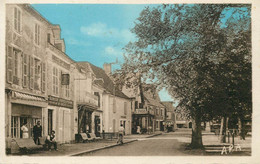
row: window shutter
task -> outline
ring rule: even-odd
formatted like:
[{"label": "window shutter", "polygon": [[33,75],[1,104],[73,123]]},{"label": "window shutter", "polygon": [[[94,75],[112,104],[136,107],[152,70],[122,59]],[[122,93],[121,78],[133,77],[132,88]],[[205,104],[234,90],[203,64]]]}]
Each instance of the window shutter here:
[{"label": "window shutter", "polygon": [[34,66],[33,57],[31,56],[29,56],[29,63],[30,67],[29,65],[30,69],[30,79],[29,77],[30,85],[30,89],[33,89],[34,83]]},{"label": "window shutter", "polygon": [[23,54],[23,87],[27,87],[28,83],[28,77],[27,79],[28,75],[28,55],[27,54]]},{"label": "window shutter", "polygon": [[42,87],[42,92],[45,92],[46,90],[46,64],[44,61],[42,64],[42,77],[41,78],[42,82],[42,86],[41,89]]},{"label": "window shutter", "polygon": [[35,36],[34,34],[35,39],[34,37],[35,40],[34,40],[37,45],[37,24],[35,24]]},{"label": "window shutter", "polygon": [[18,27],[17,22],[17,8],[14,8],[14,29],[17,30],[17,25]]},{"label": "window shutter", "polygon": [[37,44],[40,45],[40,26],[38,24],[38,40],[37,38],[38,42]]},{"label": "window shutter", "polygon": [[114,96],[113,99],[113,112],[116,113],[116,100]]},{"label": "window shutter", "polygon": [[7,76],[6,78],[8,83],[12,83],[13,81],[13,50],[11,46],[8,46],[7,51],[7,66],[6,64],[7,68]]},{"label": "window shutter", "polygon": [[18,15],[16,16],[18,16],[17,20],[18,28],[17,28],[19,33],[20,31],[21,33],[21,11],[19,10],[17,11]]}]

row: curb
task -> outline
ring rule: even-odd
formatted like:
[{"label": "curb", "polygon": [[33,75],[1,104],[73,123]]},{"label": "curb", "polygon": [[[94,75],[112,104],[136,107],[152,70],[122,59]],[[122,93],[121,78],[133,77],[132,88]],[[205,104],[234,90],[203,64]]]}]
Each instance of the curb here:
[{"label": "curb", "polygon": [[[77,156],[82,154],[89,153],[104,149],[111,148],[119,145],[117,144],[111,144],[113,145],[109,145],[102,147],[96,148],[88,150],[86,150],[79,152],[66,155],[68,156]],[[137,141],[137,139],[133,139],[135,140],[128,141],[123,144],[126,144]]]},{"label": "curb", "polygon": [[[120,146],[117,144],[113,144],[111,145],[110,145],[102,147],[92,149],[88,150],[86,150],[79,152],[66,155],[68,156],[77,156],[82,154],[89,153],[104,149],[111,148],[116,146]],[[134,140],[127,141],[123,144],[126,144],[131,143],[139,140],[137,139],[132,139]],[[157,136],[163,134],[161,133],[157,133],[159,134],[155,134],[150,136],[145,137],[145,138],[149,138]]]}]

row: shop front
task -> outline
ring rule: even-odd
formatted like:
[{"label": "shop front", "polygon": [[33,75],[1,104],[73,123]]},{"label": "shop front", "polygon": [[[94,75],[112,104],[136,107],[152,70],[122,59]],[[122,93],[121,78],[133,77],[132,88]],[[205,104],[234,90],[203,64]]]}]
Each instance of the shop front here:
[{"label": "shop front", "polygon": [[46,123],[47,122],[46,128],[47,126],[47,133],[50,134],[52,130],[55,130],[56,134],[57,141],[60,143],[69,143],[73,141],[74,135],[73,136],[74,132],[72,129],[73,125],[73,102],[74,101],[56,97],[49,95],[48,98],[48,112],[45,113],[45,117],[47,117]]},{"label": "shop front", "polygon": [[134,134],[139,133],[139,130],[138,130],[140,127],[140,132],[143,133],[149,133],[154,132],[154,115],[146,110],[147,109],[136,109],[132,116],[132,133]]},{"label": "shop front", "polygon": [[[78,132],[81,133],[92,133],[93,131],[93,126],[92,128],[93,123],[95,126],[95,122],[93,121],[92,120],[92,115],[95,109],[96,111],[97,107],[91,105],[83,104],[78,104]],[[98,125],[100,125],[100,119],[98,115],[96,118],[95,116],[96,121],[96,128],[94,125],[94,128],[99,129]]]},{"label": "shop front", "polygon": [[[17,138],[32,138],[33,136],[33,131],[32,131],[34,124],[35,126],[38,120],[42,123],[43,119],[43,111],[47,106],[47,101],[43,98],[45,97],[36,96],[24,93],[13,91],[12,91],[10,95],[8,97],[6,101],[6,113],[6,137]],[[23,128],[20,128],[24,125],[29,130],[25,132],[29,134],[25,136],[23,136]]]}]

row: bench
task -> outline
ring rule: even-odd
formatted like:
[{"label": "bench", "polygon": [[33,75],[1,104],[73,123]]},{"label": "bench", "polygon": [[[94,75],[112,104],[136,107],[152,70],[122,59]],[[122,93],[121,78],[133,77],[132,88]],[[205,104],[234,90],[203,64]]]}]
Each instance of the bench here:
[{"label": "bench", "polygon": [[101,140],[101,137],[95,137],[97,136],[93,133],[89,133],[89,136],[90,134],[91,138],[94,138],[94,140]]},{"label": "bench", "polygon": [[90,133],[86,133],[87,137],[88,137],[88,141],[95,141],[95,138],[89,134],[92,134]]},{"label": "bench", "polygon": [[80,133],[81,138],[83,143],[88,141],[89,139],[86,133]]},{"label": "bench", "polygon": [[40,149],[44,146],[40,145],[37,145],[35,144],[33,139],[29,138],[25,139],[16,138],[18,139],[14,139],[14,140],[16,143],[19,149],[19,151],[23,153],[27,153],[37,149]]}]

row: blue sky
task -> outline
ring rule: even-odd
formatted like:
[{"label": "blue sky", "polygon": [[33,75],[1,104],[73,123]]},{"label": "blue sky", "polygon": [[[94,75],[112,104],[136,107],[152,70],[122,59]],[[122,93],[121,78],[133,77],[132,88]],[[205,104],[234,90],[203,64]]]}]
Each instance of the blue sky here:
[{"label": "blue sky", "polygon": [[[59,24],[61,28],[61,37],[64,38],[66,46],[66,52],[70,57],[76,61],[87,61],[97,66],[102,67],[105,62],[110,63],[115,62],[118,57],[119,63],[123,61],[123,52],[122,48],[130,41],[135,40],[135,35],[130,32],[130,29],[134,27],[134,22],[146,5],[144,4],[133,5],[113,4],[33,4],[32,6],[44,17],[53,24]],[[161,90],[159,94],[162,101],[172,101],[166,90]],[[115,65],[114,68],[119,67]]]}]

